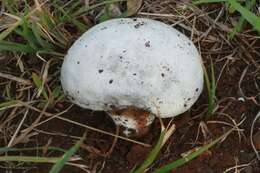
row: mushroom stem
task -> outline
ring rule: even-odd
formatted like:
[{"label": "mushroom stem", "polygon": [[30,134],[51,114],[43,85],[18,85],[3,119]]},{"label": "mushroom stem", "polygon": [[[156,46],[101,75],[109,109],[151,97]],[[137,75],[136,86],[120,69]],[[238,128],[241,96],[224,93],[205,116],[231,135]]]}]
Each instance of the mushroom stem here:
[{"label": "mushroom stem", "polygon": [[145,135],[148,131],[150,126],[154,120],[155,119],[155,115],[147,111],[141,110],[134,107],[128,107],[128,108],[117,110],[109,111],[108,113],[116,125],[121,126],[125,129],[123,129],[123,134],[128,137],[140,137]]}]

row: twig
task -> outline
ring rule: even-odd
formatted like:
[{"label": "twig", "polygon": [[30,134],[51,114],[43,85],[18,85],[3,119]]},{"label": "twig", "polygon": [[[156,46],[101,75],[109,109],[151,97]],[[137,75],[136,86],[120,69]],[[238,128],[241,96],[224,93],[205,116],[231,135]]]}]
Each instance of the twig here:
[{"label": "twig", "polygon": [[253,133],[255,124],[258,118],[260,118],[260,110],[254,119],[252,123],[252,125],[250,131],[250,141],[254,151],[256,155],[258,160],[260,161],[260,156],[257,149],[256,148],[254,144],[253,137]]},{"label": "twig", "polygon": [[8,144],[7,147],[11,147],[12,146],[15,139],[22,126],[22,125],[24,122],[26,118],[29,111],[29,109],[27,108],[22,119],[19,124],[16,130]]}]

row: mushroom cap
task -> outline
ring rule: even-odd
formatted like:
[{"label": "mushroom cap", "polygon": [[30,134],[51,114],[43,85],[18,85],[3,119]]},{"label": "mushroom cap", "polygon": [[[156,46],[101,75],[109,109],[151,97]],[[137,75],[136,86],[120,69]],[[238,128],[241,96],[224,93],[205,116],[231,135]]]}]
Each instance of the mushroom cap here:
[{"label": "mushroom cap", "polygon": [[198,98],[203,88],[203,71],[201,58],[194,44],[184,35],[170,26],[158,21],[142,18],[123,18],[121,19],[114,19],[104,22],[93,27],[83,34],[72,46],[69,50],[64,60],[61,71],[61,81],[64,92],[76,104],[87,109],[109,111],[115,108],[122,109],[130,106],[149,111],[163,118],[176,116],[184,112],[191,107]]}]

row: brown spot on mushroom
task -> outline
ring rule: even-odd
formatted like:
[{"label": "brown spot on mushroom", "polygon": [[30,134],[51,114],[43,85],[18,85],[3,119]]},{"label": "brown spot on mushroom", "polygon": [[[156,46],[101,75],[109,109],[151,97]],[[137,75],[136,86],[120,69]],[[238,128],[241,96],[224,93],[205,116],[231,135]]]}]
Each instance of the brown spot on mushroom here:
[{"label": "brown spot on mushroom", "polygon": [[150,46],[150,41],[148,41],[145,43],[145,47],[150,47],[151,45]]},{"label": "brown spot on mushroom", "polygon": [[135,76],[138,74],[134,73],[132,74]]},{"label": "brown spot on mushroom", "polygon": [[187,107],[187,104],[185,102],[184,107]]},{"label": "brown spot on mushroom", "polygon": [[199,88],[195,88],[197,89],[194,91],[198,92],[199,90]]},{"label": "brown spot on mushroom", "polygon": [[112,84],[113,83],[113,79],[110,79],[109,82],[109,84]]},{"label": "brown spot on mushroom", "polygon": [[99,69],[98,72],[101,73],[105,70],[102,69]]},{"label": "brown spot on mushroom", "polygon": [[80,64],[80,61],[77,61],[77,64]]},{"label": "brown spot on mushroom", "polygon": [[140,22],[135,25],[134,26],[137,30],[140,26],[144,25],[144,22]]},{"label": "brown spot on mushroom", "polygon": [[163,73],[160,74],[162,75],[160,76],[165,77],[165,74]]},{"label": "brown spot on mushroom", "polygon": [[103,27],[99,30],[103,30],[107,29],[107,27]]},{"label": "brown spot on mushroom", "polygon": [[192,99],[190,98],[186,99],[189,101]]},{"label": "brown spot on mushroom", "polygon": [[135,18],[133,18],[133,21],[137,21],[137,19]]},{"label": "brown spot on mushroom", "polygon": [[128,50],[123,50],[123,54],[124,53]]}]

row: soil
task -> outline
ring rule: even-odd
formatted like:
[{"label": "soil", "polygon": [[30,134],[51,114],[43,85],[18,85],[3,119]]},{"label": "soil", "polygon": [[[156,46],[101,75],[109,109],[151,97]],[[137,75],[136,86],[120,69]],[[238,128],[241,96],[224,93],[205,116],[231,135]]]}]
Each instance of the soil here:
[{"label": "soil", "polygon": [[[236,165],[245,164],[253,162],[250,166],[246,167],[242,172],[249,173],[258,173],[260,169],[256,162],[255,157],[249,138],[249,134],[253,118],[257,114],[258,109],[252,102],[248,101],[244,102],[232,99],[228,99],[221,104],[221,111],[226,107],[225,113],[231,116],[237,123],[243,115],[246,119],[240,128],[244,130],[240,140],[237,133],[231,134],[228,138],[200,156],[181,167],[170,172],[177,173],[220,173]],[[204,93],[197,104],[188,112],[176,117],[175,121],[177,129],[167,143],[156,161],[148,172],[152,172],[154,169],[164,165],[181,157],[182,154],[196,147],[204,144],[226,132],[230,128],[222,124],[209,123],[215,121],[231,122],[227,117],[219,115],[215,115],[205,121],[201,116],[197,116],[201,109],[199,105],[206,103],[206,96]],[[102,170],[102,173],[124,173],[128,172],[137,164],[142,163],[151,149],[122,140],[118,140],[114,148],[112,153],[106,157],[102,156],[109,151],[114,139],[113,137],[88,130],[84,145],[80,150],[79,155],[85,160],[78,163],[86,165],[93,171]],[[31,139],[31,142],[19,147],[29,147],[34,146],[37,141],[37,146],[42,146],[46,145],[47,141],[51,140],[51,146],[54,146],[68,149],[74,144],[76,140],[72,140],[70,136],[81,136],[86,130],[70,123],[67,123],[60,120],[53,119],[38,129],[51,133],[55,133],[58,135],[49,135],[40,133],[36,137]],[[75,106],[63,116],[85,124],[114,133],[116,128],[111,119],[103,112],[93,112],[81,109]],[[147,135],[138,140],[150,144],[154,144],[158,138],[160,130],[160,123],[155,121]],[[27,172],[34,173],[46,173],[50,170],[52,165],[34,165],[32,169]],[[226,90],[225,95],[218,95],[218,98],[226,97],[226,93],[231,92],[233,96],[237,91],[234,83],[234,88],[221,84],[218,90]],[[62,173],[77,173],[84,172],[78,168],[67,166],[63,169]],[[208,126],[208,132],[205,137],[201,133],[198,135],[198,129],[203,122]],[[47,156],[59,156],[60,153],[50,152]],[[237,82],[235,77],[227,77],[222,80],[232,80]],[[61,136],[58,134],[67,134],[68,136]],[[197,134],[199,139],[196,139]],[[231,172],[234,172],[234,168]]]},{"label": "soil", "polygon": [[[260,166],[252,147],[249,136],[253,120],[260,109],[260,98],[257,96],[255,101],[251,98],[260,92],[258,87],[260,83],[259,63],[260,57],[250,45],[241,46],[246,41],[241,38],[237,38],[229,44],[224,41],[220,50],[212,48],[215,43],[211,40],[202,42],[196,46],[200,46],[204,63],[209,72],[210,64],[210,56],[215,69],[215,75],[218,82],[217,85],[216,95],[218,100],[218,108],[212,116],[206,118],[204,113],[207,109],[208,99],[206,85],[202,94],[194,106],[187,112],[173,119],[177,128],[173,135],[169,139],[157,158],[148,171],[152,173],[155,169],[182,157],[183,154],[209,142],[228,131],[231,127],[223,123],[228,123],[233,125],[245,119],[239,127],[242,131],[240,133],[234,132],[221,142],[200,156],[182,166],[170,172],[175,173],[221,173],[228,169],[232,172],[256,173],[260,173]],[[91,173],[99,172],[106,173],[127,173],[136,165],[141,164],[151,150],[151,147],[145,147],[120,139],[115,140],[114,137],[93,131],[77,125],[57,119],[53,119],[35,129],[36,135],[32,136],[29,140],[24,143],[17,144],[15,148],[22,148],[40,146],[46,146],[59,147],[63,149],[68,149],[75,144],[76,140],[74,136],[80,137],[86,132],[86,139],[77,154],[83,159],[75,163],[85,165]],[[116,133],[116,127],[108,115],[104,112],[95,112],[83,109],[74,105],[71,109],[61,116],[77,122],[113,133]],[[0,173],[10,170],[14,173],[26,172],[29,173],[48,173],[53,164],[33,164],[25,164],[15,165],[15,168],[9,169],[5,168],[5,164],[1,164]],[[142,137],[133,139],[149,144],[154,145],[158,139],[160,131],[160,124],[157,119],[152,125],[148,133]],[[26,151],[27,152],[11,152],[9,153],[31,156],[35,155],[52,157],[57,156],[61,156],[61,152],[55,151],[41,152]],[[260,121],[257,121],[253,132],[254,142],[259,150],[260,148],[260,142],[259,138],[260,128]],[[71,104],[67,101],[56,104],[54,109],[47,110],[49,112],[59,112],[64,110]],[[67,165],[63,168],[62,173],[83,173],[84,171],[74,166]],[[30,115],[24,124],[29,125],[38,117],[39,113],[31,111]],[[220,39],[222,32],[213,28],[208,37]],[[196,28],[204,33],[208,28],[203,22],[199,21]],[[5,71],[15,68],[14,64],[8,61]],[[158,20],[161,20],[168,24],[174,23],[169,19],[154,17]],[[220,9],[222,5],[211,5],[208,10]],[[179,26],[175,26],[189,37],[190,33]],[[260,41],[259,39],[254,42],[255,47],[260,51]],[[239,82],[243,73],[247,67],[248,68],[240,87]],[[20,121],[21,117],[16,117],[12,123],[16,124]],[[156,12],[146,7],[148,12]],[[239,49],[236,53],[229,57],[236,49]],[[171,6],[162,4],[165,9]],[[220,22],[226,21],[225,15]],[[0,70],[6,67],[0,64]],[[154,4],[146,0],[146,4]],[[165,119],[165,125],[170,120]],[[1,139],[0,145],[5,145]],[[167,9],[162,12],[167,14]],[[5,98],[0,98],[0,103]],[[1,80],[0,82],[6,82],[5,80]],[[32,63],[27,66],[35,65]],[[115,141],[114,149],[112,146]],[[252,63],[256,60],[256,64]],[[16,87],[12,87],[14,91]],[[45,119],[50,118],[46,116]]]}]

